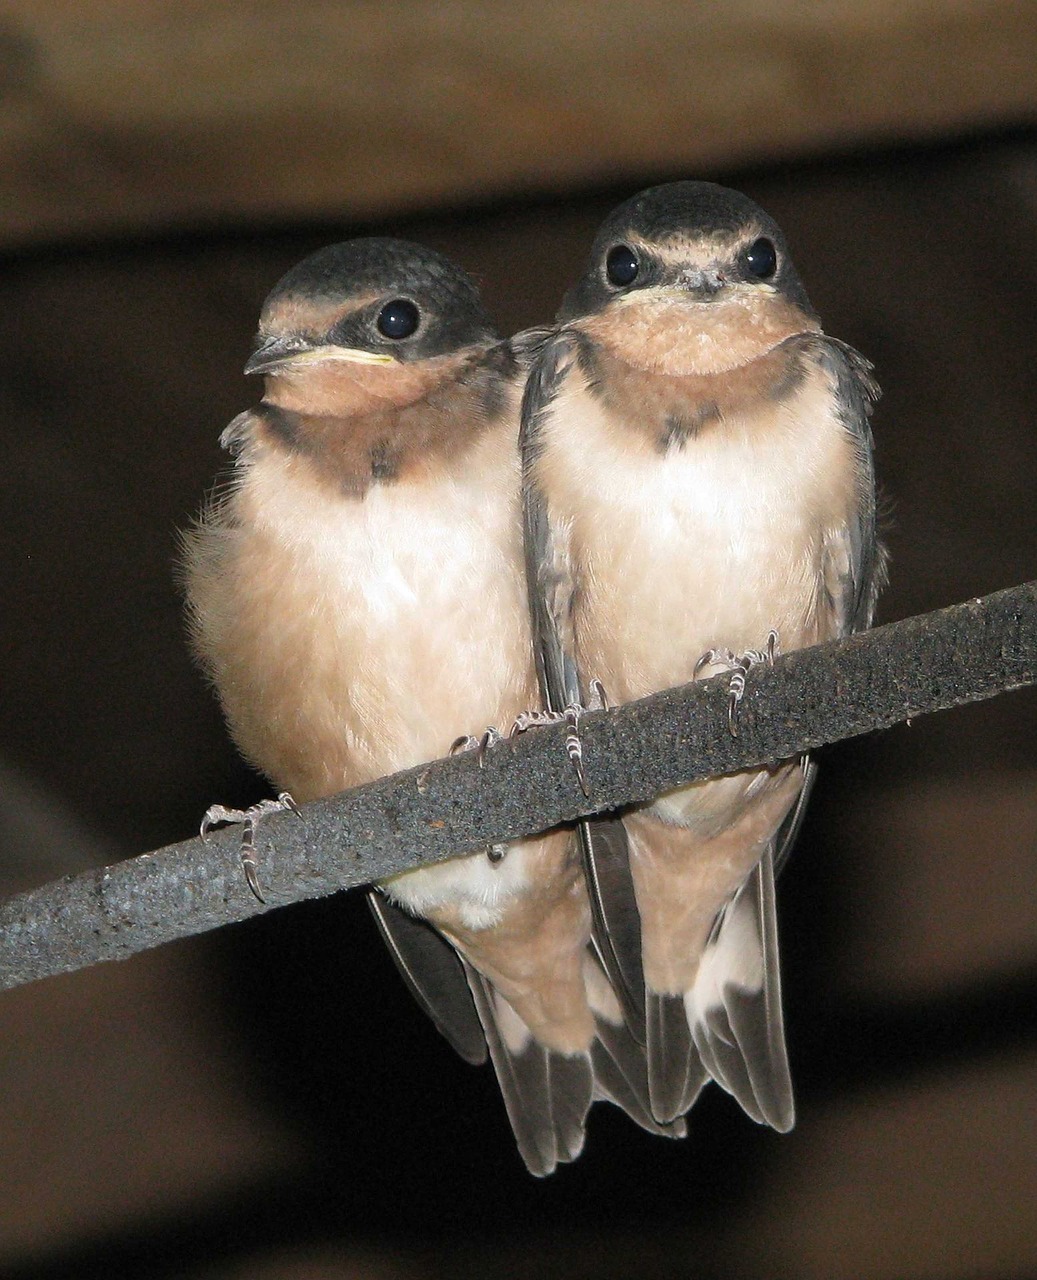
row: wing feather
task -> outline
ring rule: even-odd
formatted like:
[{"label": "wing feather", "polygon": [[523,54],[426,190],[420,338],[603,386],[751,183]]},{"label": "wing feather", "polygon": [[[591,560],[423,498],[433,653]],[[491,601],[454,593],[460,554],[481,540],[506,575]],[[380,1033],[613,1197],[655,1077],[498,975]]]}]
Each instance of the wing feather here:
[{"label": "wing feather", "polygon": [[873,405],[881,393],[872,375],[872,365],[851,346],[832,338],[820,335],[815,339],[818,361],[834,379],[836,411],[843,426],[853,439],[856,452],[856,479],[857,499],[850,522],[832,536],[826,550],[826,588],[835,608],[838,634],[842,635],[870,628],[878,594],[886,580],[886,554],[877,538],[873,439],[869,420]]},{"label": "wing feather", "polygon": [[487,979],[465,961],[464,968],[517,1144],[531,1174],[540,1178],[553,1172],[559,1163],[572,1161],[579,1155],[584,1143],[586,1115],[593,1100],[593,1074],[588,1054],[566,1056],[539,1045],[507,1003],[495,991]]},{"label": "wing feather", "polygon": [[794,1105],[783,1023],[774,882],[774,851],[772,845],[722,912],[703,954],[693,988],[683,998],[696,1049],[707,1071],[732,1095],[752,1118],[785,1133],[794,1125]]},{"label": "wing feather", "polygon": [[[571,614],[576,587],[564,537],[552,522],[546,497],[536,482],[536,468],[544,432],[562,387],[576,364],[577,349],[574,339],[564,331],[540,346],[527,380],[522,405],[520,440],[523,468],[523,509],[526,569],[537,667],[542,697],[547,708],[558,712],[573,704],[583,705],[584,695],[573,649]],[[618,820],[603,819],[579,823],[579,842],[592,909],[594,949],[619,999],[629,1028],[638,1041],[644,1043],[644,990],[639,919],[624,832]]]},{"label": "wing feather", "polygon": [[474,1066],[486,1062],[486,1043],[460,959],[452,946],[430,925],[409,915],[395,906],[375,889],[368,892],[368,902],[382,937],[405,983],[419,1005],[460,1056]]}]

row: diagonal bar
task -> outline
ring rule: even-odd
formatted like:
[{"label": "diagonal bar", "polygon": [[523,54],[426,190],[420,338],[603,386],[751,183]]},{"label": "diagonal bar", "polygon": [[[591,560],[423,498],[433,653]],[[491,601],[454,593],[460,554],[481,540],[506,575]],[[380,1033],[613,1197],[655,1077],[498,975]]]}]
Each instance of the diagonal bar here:
[{"label": "diagonal bar", "polygon": [[[687,782],[789,757],[806,750],[1037,682],[1037,581],[1004,591],[776,659],[773,670],[757,669],[750,674],[736,738],[728,731],[726,676],[670,690],[605,713],[587,714],[581,728],[591,796],[585,799],[564,753],[564,726],[534,731],[491,748],[481,770],[473,754],[444,759],[305,806],[302,819],[281,814],[264,823],[257,841],[266,908],[249,891],[238,859],[238,831],[217,832],[206,846],[197,838],[49,884],[0,903],[0,989],[110,960],[259,914],[265,910],[355,886],[597,812],[635,803]],[[445,745],[459,726],[444,726]]]}]

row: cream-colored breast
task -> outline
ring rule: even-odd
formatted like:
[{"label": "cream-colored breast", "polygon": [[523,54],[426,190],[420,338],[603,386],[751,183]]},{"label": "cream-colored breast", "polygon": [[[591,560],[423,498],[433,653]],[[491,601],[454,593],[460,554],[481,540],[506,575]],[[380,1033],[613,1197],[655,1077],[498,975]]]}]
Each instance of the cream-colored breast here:
[{"label": "cream-colored breast", "polygon": [[652,448],[646,435],[624,429],[576,375],[570,378],[545,429],[544,451],[538,470],[552,514],[561,513],[577,578],[574,623],[578,660],[585,680],[599,677],[614,700],[628,700],[691,679],[698,658],[713,646],[740,651],[763,646],[772,627],[786,651],[828,636],[831,623],[822,589],[825,543],[848,521],[857,498],[854,442],[835,415],[834,390],[828,373],[814,366],[782,399],[763,396],[691,436],[681,448]]},{"label": "cream-colored breast", "polygon": [[[430,482],[374,485],[362,499],[341,497],[317,481],[301,461],[271,449],[252,456],[237,492],[194,534],[188,556],[188,579],[197,646],[217,685],[235,739],[246,757],[302,802],[443,756],[459,734],[480,735],[490,723],[506,728],[519,711],[535,704],[536,691],[521,552],[517,450],[510,430],[485,432],[460,466]],[[535,845],[518,845],[495,867],[482,854],[399,876],[387,886],[395,899],[425,914],[440,904],[454,904],[466,926],[480,930],[499,921],[506,902],[529,891]]]},{"label": "cream-colored breast", "polygon": [[269,449],[253,459],[229,508],[202,533],[190,587],[204,656],[215,677],[236,739],[244,752],[277,783],[303,799],[341,789],[443,755],[458,734],[475,733],[524,709],[534,692],[522,572],[514,442],[502,431],[485,434],[464,465],[439,476],[436,483],[375,485],[363,499],[342,498],[313,482],[298,461]]}]

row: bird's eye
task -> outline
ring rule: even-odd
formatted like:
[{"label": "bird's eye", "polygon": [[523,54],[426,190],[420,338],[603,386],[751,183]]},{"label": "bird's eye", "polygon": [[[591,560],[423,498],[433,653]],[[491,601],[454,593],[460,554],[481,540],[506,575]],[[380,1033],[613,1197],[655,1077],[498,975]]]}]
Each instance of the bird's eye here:
[{"label": "bird's eye", "polygon": [[767,280],[774,276],[777,269],[777,252],[775,246],[769,238],[758,238],[745,252],[744,260],[749,273],[761,280]]},{"label": "bird's eye", "polygon": [[386,338],[397,340],[411,336],[417,329],[420,322],[420,314],[416,305],[408,299],[398,298],[385,304],[379,313],[376,322],[377,331]]},{"label": "bird's eye", "polygon": [[639,274],[639,263],[636,255],[630,247],[624,244],[620,244],[613,247],[608,253],[606,261],[606,270],[608,279],[614,286],[621,287],[631,284]]}]

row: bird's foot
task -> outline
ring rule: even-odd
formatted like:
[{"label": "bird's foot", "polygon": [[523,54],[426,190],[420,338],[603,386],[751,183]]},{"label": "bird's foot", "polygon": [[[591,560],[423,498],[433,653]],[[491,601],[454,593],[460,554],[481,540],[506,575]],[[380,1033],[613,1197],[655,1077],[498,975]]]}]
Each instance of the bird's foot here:
[{"label": "bird's foot", "polygon": [[513,737],[532,728],[548,726],[565,722],[568,727],[565,740],[565,745],[568,758],[585,796],[590,794],[583,763],[582,743],[579,731],[580,715],[589,710],[609,710],[608,700],[600,680],[595,679],[590,685],[591,697],[586,705],[573,702],[560,711],[539,710],[522,712],[516,718],[508,736]]},{"label": "bird's foot", "polygon": [[[462,735],[455,739],[450,748],[449,753],[452,757],[463,752],[476,751],[479,768],[483,768],[486,751],[502,738],[499,732],[494,726],[489,726],[480,738],[469,735]],[[488,860],[496,866],[503,861],[508,849],[505,844],[499,843],[488,846],[485,852]]]},{"label": "bird's foot", "polygon": [[255,839],[256,832],[263,819],[275,813],[290,811],[302,818],[302,812],[289,792],[283,791],[274,799],[265,799],[245,810],[233,809],[218,804],[210,806],[203,817],[200,827],[200,835],[203,841],[207,841],[208,834],[214,827],[225,824],[244,824],[240,850],[241,865],[250,889],[258,901],[265,904],[265,899],[261,891],[258,878]]},{"label": "bird's foot", "polygon": [[697,678],[701,670],[707,666],[719,666],[730,670],[728,706],[728,728],[733,737],[738,737],[738,710],[744,695],[748,672],[758,665],[772,667],[779,642],[778,632],[772,629],[768,634],[765,650],[748,650],[740,654],[735,654],[729,649],[709,649],[700,657],[694,668],[693,678]]}]

